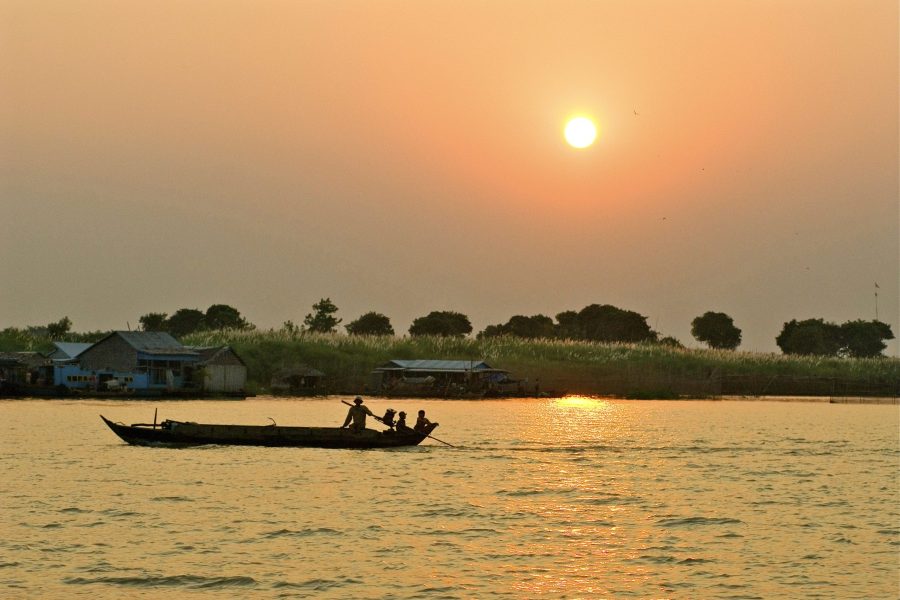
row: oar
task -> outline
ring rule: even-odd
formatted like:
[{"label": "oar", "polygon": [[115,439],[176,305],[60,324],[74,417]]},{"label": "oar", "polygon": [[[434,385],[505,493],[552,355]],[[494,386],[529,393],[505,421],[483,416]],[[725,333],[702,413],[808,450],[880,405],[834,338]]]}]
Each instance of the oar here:
[{"label": "oar", "polygon": [[[428,434],[426,434],[426,438],[427,437],[446,445],[450,447],[455,447],[455,446]],[[375,419],[383,424],[385,424],[383,419],[377,416],[372,415]],[[352,404],[342,399],[341,402],[349,406],[355,406]],[[422,432],[417,432],[420,433]]]}]

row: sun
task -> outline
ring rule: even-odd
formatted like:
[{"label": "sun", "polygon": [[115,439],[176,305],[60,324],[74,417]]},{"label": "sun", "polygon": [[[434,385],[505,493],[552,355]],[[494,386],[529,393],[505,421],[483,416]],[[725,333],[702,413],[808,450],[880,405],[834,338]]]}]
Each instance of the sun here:
[{"label": "sun", "polygon": [[597,135],[596,127],[590,119],[585,117],[577,117],[570,120],[566,125],[564,133],[566,141],[574,148],[585,148],[593,144]]}]

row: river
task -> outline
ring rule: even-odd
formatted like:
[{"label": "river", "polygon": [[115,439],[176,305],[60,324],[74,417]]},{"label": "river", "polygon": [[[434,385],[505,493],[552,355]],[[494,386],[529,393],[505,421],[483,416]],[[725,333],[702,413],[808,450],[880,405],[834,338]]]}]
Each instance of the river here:
[{"label": "river", "polygon": [[98,414],[127,423],[167,418],[205,422],[337,426],[347,413],[340,399],[277,399],[263,397],[240,401],[141,402],[12,400],[0,402],[2,468],[0,490],[0,597],[7,598],[216,598],[437,599],[480,598],[896,598],[900,573],[900,407],[779,402],[695,401],[622,401],[581,398],[482,401],[366,400],[377,415],[389,406],[413,415],[420,408],[441,425],[433,434],[455,448],[430,440],[415,448],[368,451],[210,446],[181,450],[127,446],[105,427]]}]

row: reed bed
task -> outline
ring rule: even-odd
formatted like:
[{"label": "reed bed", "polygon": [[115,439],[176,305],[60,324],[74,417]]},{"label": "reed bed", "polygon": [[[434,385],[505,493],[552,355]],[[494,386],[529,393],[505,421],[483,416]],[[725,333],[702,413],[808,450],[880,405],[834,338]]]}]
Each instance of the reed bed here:
[{"label": "reed bed", "polygon": [[[484,360],[494,367],[508,370],[516,377],[540,380],[544,386],[588,393],[606,386],[674,393],[679,389],[692,388],[687,382],[710,382],[732,377],[832,379],[897,384],[900,380],[900,360],[893,358],[853,359],[678,348],[656,344],[623,344],[549,339],[529,340],[507,336],[483,339],[437,337],[356,336],[275,330],[230,331],[226,330],[191,335],[184,342],[192,346],[230,344],[247,362],[252,380],[263,391],[272,374],[280,368],[306,364],[326,372],[334,389],[353,391],[362,389],[370,370],[391,359],[433,359]],[[694,385],[695,389],[715,392],[715,388]],[[620,380],[631,384],[615,384]]]}]

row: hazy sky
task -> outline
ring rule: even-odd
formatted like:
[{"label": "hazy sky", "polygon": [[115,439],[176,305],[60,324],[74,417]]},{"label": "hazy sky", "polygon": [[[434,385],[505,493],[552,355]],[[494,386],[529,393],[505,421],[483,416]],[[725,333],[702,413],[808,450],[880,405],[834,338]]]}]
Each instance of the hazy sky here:
[{"label": "hazy sky", "polygon": [[[399,333],[432,309],[469,314],[476,331],[517,314],[548,314],[605,303],[640,312],[655,329],[691,345],[690,320],[708,310],[727,312],[744,332],[742,349],[771,351],[783,323],[794,318],[873,319],[878,282],[878,316],[900,334],[900,211],[898,201],[898,11],[897,1],[760,0],[648,1],[324,1],[270,0],[84,1],[0,0],[0,327],[47,323],[68,314],[76,330],[123,329],[145,313],[230,303],[261,328],[301,321],[318,299],[330,296],[346,323],[371,309],[388,315]],[[593,116],[601,132],[597,143],[583,151],[566,146],[561,130],[575,113]]]}]

